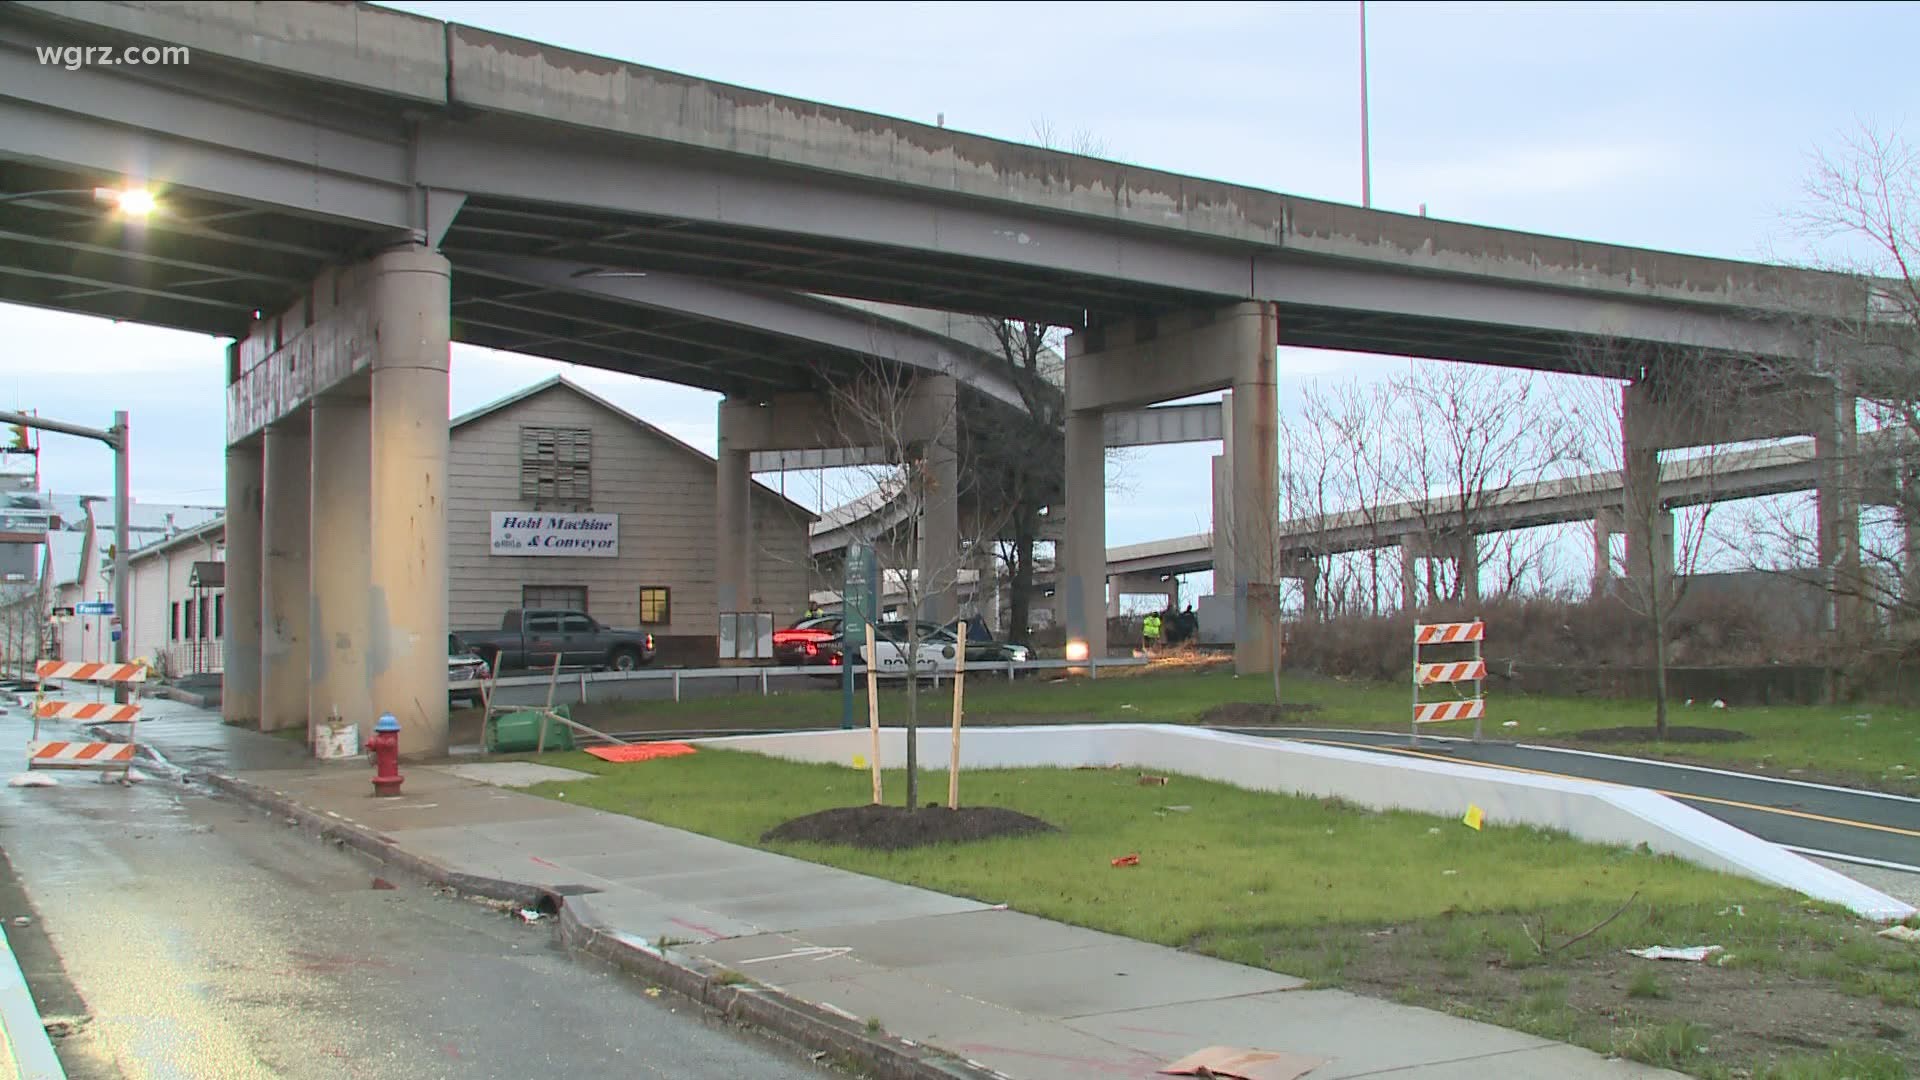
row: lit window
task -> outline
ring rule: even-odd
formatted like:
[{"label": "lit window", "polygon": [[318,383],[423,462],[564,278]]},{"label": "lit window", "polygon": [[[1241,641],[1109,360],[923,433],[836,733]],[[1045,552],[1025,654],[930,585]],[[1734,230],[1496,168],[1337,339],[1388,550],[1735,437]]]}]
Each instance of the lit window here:
[{"label": "lit window", "polygon": [[639,620],[642,625],[664,625],[671,622],[670,605],[670,589],[666,587],[642,587],[639,592]]}]

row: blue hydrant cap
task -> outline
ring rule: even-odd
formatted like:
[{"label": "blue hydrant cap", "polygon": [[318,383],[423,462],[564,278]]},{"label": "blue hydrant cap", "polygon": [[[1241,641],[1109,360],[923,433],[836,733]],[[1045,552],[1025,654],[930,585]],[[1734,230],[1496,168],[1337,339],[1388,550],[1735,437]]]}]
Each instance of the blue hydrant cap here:
[{"label": "blue hydrant cap", "polygon": [[381,715],[374,727],[375,732],[398,732],[401,727],[394,715],[389,713]]}]

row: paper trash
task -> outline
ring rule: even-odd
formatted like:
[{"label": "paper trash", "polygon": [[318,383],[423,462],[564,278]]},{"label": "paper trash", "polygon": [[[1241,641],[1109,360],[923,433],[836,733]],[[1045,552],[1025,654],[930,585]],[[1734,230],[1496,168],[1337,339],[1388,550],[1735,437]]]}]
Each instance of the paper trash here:
[{"label": "paper trash", "polygon": [[1294,1080],[1327,1063],[1328,1059],[1293,1054],[1215,1046],[1199,1051],[1158,1070],[1161,1074],[1203,1077],[1209,1076],[1237,1080]]},{"label": "paper trash", "polygon": [[1632,955],[1651,960],[1674,960],[1692,962],[1701,962],[1714,955],[1723,952],[1723,947],[1715,945],[1708,946],[1676,947],[1657,946],[1638,950],[1627,950]]}]

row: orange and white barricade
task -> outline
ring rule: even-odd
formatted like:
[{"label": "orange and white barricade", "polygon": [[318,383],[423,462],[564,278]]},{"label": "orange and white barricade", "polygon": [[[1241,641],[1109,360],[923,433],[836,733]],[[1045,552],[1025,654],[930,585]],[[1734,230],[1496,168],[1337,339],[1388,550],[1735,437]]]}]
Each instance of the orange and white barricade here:
[{"label": "orange and white barricade", "polygon": [[[1472,719],[1474,723],[1474,741],[1480,740],[1485,704],[1482,689],[1488,667],[1481,652],[1485,631],[1485,623],[1477,618],[1469,623],[1415,624],[1413,646],[1412,725],[1411,736],[1416,742],[1420,725]],[[1466,659],[1431,662],[1423,660],[1422,647],[1472,644],[1473,655]],[[1454,686],[1473,683],[1473,696],[1422,702],[1420,693],[1425,687]]]},{"label": "orange and white barricade", "polygon": [[[68,701],[46,697],[48,680],[88,682],[99,686],[144,683],[148,668],[142,663],[108,663],[57,661],[40,661],[36,668],[37,689],[34,707],[34,734],[29,746],[28,769],[85,769],[122,771],[123,779],[130,778],[136,752],[135,738],[141,708],[138,704],[126,703]],[[126,742],[89,742],[39,739],[39,721],[56,719],[92,723],[127,723],[129,728]]]}]

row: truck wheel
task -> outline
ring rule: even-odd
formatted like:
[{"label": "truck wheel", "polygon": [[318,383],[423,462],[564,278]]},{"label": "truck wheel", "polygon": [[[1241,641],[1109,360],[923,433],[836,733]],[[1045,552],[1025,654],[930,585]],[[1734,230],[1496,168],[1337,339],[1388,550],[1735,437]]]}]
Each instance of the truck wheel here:
[{"label": "truck wheel", "polygon": [[636,651],[629,648],[615,649],[610,655],[608,665],[611,670],[624,672],[636,670],[641,664],[641,655]]}]

